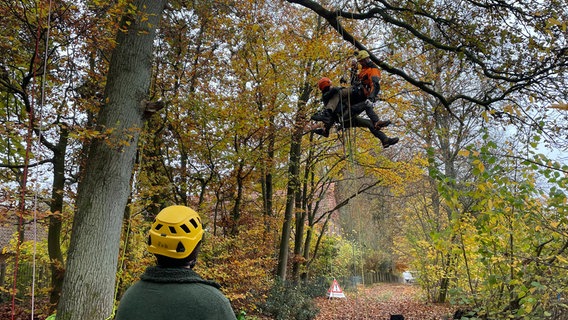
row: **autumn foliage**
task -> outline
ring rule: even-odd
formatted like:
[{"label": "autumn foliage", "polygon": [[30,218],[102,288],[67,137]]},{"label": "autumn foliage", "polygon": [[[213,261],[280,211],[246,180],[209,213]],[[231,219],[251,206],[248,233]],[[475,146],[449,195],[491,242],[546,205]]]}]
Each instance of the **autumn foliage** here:
[{"label": "autumn foliage", "polygon": [[[411,319],[441,318],[462,307],[488,319],[559,319],[566,314],[568,247],[567,196],[568,192],[566,92],[566,12],[564,3],[556,1],[421,1],[170,1],[156,14],[146,15],[144,1],[60,1],[28,0],[0,2],[0,32],[0,217],[2,236],[0,263],[0,300],[17,302],[12,309],[3,305],[1,319],[9,311],[17,318],[30,311],[31,300],[42,302],[41,316],[51,314],[60,301],[64,274],[97,267],[81,261],[66,269],[71,239],[95,231],[95,239],[73,250],[97,249],[93,265],[104,260],[106,286],[105,305],[96,310],[101,319],[109,316],[125,291],[155,260],[146,250],[147,231],[154,216],[168,204],[188,205],[200,213],[207,231],[196,271],[206,278],[219,282],[237,313],[253,319],[288,313],[299,305],[278,308],[292,295],[306,307],[305,318],[326,319],[384,318],[397,312]],[[324,75],[338,85],[350,76],[348,69],[355,49],[366,49],[382,70],[381,96],[374,106],[380,117],[393,123],[383,131],[401,141],[387,149],[367,129],[334,126],[328,138],[309,131],[319,125],[309,117],[322,107],[316,83]],[[154,54],[144,54],[145,63],[134,62],[136,52],[111,64],[124,37],[136,25],[131,39],[140,40],[156,30],[156,37],[141,42]],[[328,300],[313,293],[336,277],[346,280],[347,300]],[[405,269],[417,274],[416,285],[373,285],[379,281],[397,281]],[[32,275],[14,272],[36,263],[43,282],[31,293]],[[147,79],[137,90],[128,90],[140,77],[126,81],[119,76],[136,71]],[[93,212],[94,203],[103,199],[110,209]],[[25,232],[33,226],[41,231],[34,236]],[[104,169],[86,170],[97,161]],[[95,186],[82,185],[89,178]],[[84,301],[66,299],[80,306]],[[120,128],[132,119],[136,124]],[[117,157],[125,164],[115,166]]]}]

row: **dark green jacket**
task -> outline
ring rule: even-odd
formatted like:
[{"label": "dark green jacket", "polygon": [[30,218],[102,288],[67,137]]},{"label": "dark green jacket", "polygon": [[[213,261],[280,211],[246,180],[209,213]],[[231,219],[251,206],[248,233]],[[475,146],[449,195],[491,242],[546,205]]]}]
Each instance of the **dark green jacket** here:
[{"label": "dark green jacket", "polygon": [[116,315],[116,320],[176,320],[180,319],[217,320],[236,319],[229,301],[221,292],[217,283],[203,279],[191,269],[181,268],[148,267],[142,276],[140,281],[131,286],[122,297]]}]

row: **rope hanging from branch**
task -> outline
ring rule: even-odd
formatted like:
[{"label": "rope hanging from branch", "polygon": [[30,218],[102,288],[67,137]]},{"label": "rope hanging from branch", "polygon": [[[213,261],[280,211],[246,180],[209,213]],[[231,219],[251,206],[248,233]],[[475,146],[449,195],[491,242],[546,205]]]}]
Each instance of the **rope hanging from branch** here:
[{"label": "rope hanging from branch", "polygon": [[[34,57],[31,68],[32,72],[32,86],[28,116],[28,123],[26,135],[26,145],[20,190],[20,200],[18,226],[18,234],[15,257],[11,307],[11,319],[15,320],[15,303],[20,254],[22,241],[25,240],[25,231],[23,226],[24,214],[26,210],[26,199],[29,170],[30,156],[33,145],[33,134],[36,121],[35,98],[37,94],[36,79],[36,71],[35,64],[39,55],[39,47],[42,29],[41,22],[41,14],[43,11],[43,3],[41,0],[36,14],[37,22],[36,40],[35,44]],[[35,305],[36,260],[37,227],[38,179],[38,173],[39,169],[35,170],[33,206],[32,210],[33,214],[32,224],[33,238],[32,267],[31,302],[31,319],[34,319]],[[42,110],[45,103],[45,88],[47,69],[49,39],[50,35],[51,13],[52,1],[49,0],[45,41],[44,55],[42,75],[42,81],[40,91],[40,99],[37,122],[41,123],[42,114]],[[42,126],[38,124],[38,146],[40,143]]]},{"label": "rope hanging from branch", "polygon": [[[356,130],[352,122],[351,98],[351,94],[347,94],[347,106],[343,105],[341,97],[339,100],[340,102],[340,124],[342,132],[344,144],[343,143],[344,157],[349,158],[350,168],[353,169],[354,159],[354,145],[356,145],[356,136],[354,132]],[[340,31],[341,38],[344,38],[344,29],[339,22],[339,18],[340,8],[338,7],[334,21],[336,25],[336,29]],[[349,122],[349,128],[345,128],[345,114],[348,114],[347,118]],[[357,45],[354,38],[351,38],[353,42],[353,46]],[[345,144],[347,144],[347,149],[346,151]],[[344,108],[347,108],[346,113]]]}]

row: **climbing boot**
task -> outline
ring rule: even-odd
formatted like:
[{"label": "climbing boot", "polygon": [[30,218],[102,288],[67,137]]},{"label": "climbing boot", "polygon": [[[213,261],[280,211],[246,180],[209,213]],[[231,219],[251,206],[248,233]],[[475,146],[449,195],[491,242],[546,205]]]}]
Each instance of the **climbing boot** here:
[{"label": "climbing boot", "polygon": [[377,121],[374,125],[375,128],[378,129],[389,126],[391,123],[391,121],[389,120],[385,120],[383,121]]},{"label": "climbing boot", "polygon": [[327,130],[323,128],[318,128],[313,130],[313,132],[316,134],[326,137],[326,138],[329,137],[329,130]]},{"label": "climbing boot", "polygon": [[388,148],[388,147],[397,143],[398,143],[399,139],[399,138],[394,137],[396,138],[388,138],[384,141],[382,142],[383,148]]},{"label": "climbing boot", "polygon": [[332,123],[333,121],[333,115],[332,111],[328,109],[324,109],[317,112],[313,115],[311,116],[311,120],[317,121],[321,121],[325,123]]}]

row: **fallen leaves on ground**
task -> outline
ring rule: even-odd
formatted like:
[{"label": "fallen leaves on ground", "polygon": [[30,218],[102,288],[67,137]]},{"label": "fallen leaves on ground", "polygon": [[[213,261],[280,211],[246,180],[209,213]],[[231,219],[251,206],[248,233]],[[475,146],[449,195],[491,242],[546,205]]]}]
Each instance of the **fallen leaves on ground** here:
[{"label": "fallen leaves on ground", "polygon": [[[315,302],[320,311],[314,320],[389,320],[391,315],[399,314],[403,315],[405,320],[431,320],[452,319],[453,310],[448,304],[438,304],[426,303],[421,296],[419,287],[414,285],[400,284],[386,284],[382,283],[366,287],[361,286],[354,292],[344,292],[347,298],[316,298]],[[13,320],[29,320],[30,316],[28,311],[18,305]],[[9,303],[0,305],[0,319],[11,319],[11,309]],[[272,318],[261,316],[256,319],[272,319]],[[33,319],[44,319],[37,317]]]},{"label": "fallen leaves on ground", "polygon": [[[31,314],[29,310],[16,304],[13,309],[11,303],[4,303],[0,305],[0,319],[5,320],[13,319],[14,320],[28,320],[31,318]],[[40,319],[36,314],[32,319],[36,320]]]},{"label": "fallen leaves on ground", "polygon": [[328,320],[326,319],[343,320],[384,319],[389,320],[391,315],[399,314],[404,316],[404,320],[431,320],[450,319],[453,312],[452,308],[446,304],[435,304],[425,302],[421,296],[419,287],[414,285],[402,284],[386,284],[382,283],[367,287],[360,287],[354,292],[345,292],[346,298],[320,298],[316,299],[316,304],[321,311],[314,320]]}]

